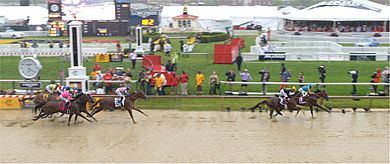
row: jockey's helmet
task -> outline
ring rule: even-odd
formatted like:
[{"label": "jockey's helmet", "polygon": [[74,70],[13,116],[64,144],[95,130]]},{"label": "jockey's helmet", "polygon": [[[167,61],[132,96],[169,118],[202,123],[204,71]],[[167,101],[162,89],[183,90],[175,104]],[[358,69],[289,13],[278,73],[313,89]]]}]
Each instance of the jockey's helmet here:
[{"label": "jockey's helmet", "polygon": [[308,86],[310,89],[313,85],[314,84],[308,84]]},{"label": "jockey's helmet", "polygon": [[131,87],[132,86],[128,85],[126,87],[127,90],[131,89]]},{"label": "jockey's helmet", "polygon": [[292,88],[293,93],[294,92],[296,91],[296,87],[294,85]]}]

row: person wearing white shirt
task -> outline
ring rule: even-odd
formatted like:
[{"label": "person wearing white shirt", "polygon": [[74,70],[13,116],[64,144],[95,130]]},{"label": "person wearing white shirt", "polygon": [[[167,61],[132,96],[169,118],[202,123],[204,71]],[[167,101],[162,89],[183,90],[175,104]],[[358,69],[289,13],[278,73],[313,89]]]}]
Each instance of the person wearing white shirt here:
[{"label": "person wearing white shirt", "polygon": [[164,47],[165,55],[168,56],[170,55],[170,52],[172,48],[171,44],[167,43],[164,45]]},{"label": "person wearing white shirt", "polygon": [[131,54],[130,52],[129,58],[130,56],[130,60],[132,61],[132,69],[135,69],[136,62],[137,56],[137,54],[133,52]]}]

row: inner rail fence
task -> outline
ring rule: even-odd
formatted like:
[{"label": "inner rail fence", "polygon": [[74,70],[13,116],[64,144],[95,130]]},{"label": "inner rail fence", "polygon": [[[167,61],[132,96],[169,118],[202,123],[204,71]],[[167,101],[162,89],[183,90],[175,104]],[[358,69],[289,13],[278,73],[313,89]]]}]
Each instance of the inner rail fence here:
[{"label": "inner rail fence", "polygon": [[[232,97],[241,97],[243,96],[233,96],[236,95],[247,95],[243,97],[246,97],[257,95],[264,95],[262,96],[270,95],[279,94],[279,89],[282,84],[284,86],[289,85],[291,88],[291,85],[295,85],[298,91],[300,85],[306,85],[311,84],[315,85],[319,87],[326,86],[326,90],[329,90],[329,88],[340,90],[342,90],[337,93],[345,93],[343,95],[355,86],[369,86],[371,87],[376,86],[378,90],[382,89],[383,88],[386,95],[388,95],[389,91],[389,83],[353,83],[349,82],[347,83],[343,82],[321,83],[308,83],[286,82],[242,82],[220,81],[219,84],[209,86],[209,93],[212,97],[220,95],[228,95]],[[67,84],[65,80],[37,80],[33,81],[29,80],[4,80],[0,79],[0,88],[3,89],[10,88],[16,91],[16,94],[31,94],[35,90],[44,90],[46,85],[55,82],[61,83],[63,85]],[[114,87],[123,86],[130,81],[118,80],[87,80],[88,85],[87,90],[97,93],[97,89],[105,90],[105,86],[104,83],[113,83]],[[130,83],[132,87],[132,90],[147,90],[147,85],[144,85],[144,89],[141,84],[141,83],[136,80],[131,80]],[[39,87],[31,88],[21,87],[21,83],[40,83]],[[243,91],[238,86],[244,84],[248,85],[248,90]],[[155,90],[152,85],[149,89],[150,89],[149,95],[157,94]],[[208,95],[207,88],[208,87],[204,87],[204,93]],[[168,95],[169,94],[168,89],[166,89]],[[179,85],[179,89],[180,91],[180,83]],[[191,89],[188,90],[192,91]],[[273,91],[275,92],[268,92]]]}]

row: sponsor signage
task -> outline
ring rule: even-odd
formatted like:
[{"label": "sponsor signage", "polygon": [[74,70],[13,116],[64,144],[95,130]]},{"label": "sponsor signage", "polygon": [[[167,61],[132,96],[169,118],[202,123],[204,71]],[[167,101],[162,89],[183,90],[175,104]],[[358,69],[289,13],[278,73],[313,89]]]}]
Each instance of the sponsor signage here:
[{"label": "sponsor signage", "polygon": [[130,15],[130,25],[133,26],[157,26],[159,25],[159,21],[158,16],[159,18],[159,13],[158,11],[150,10],[139,10],[137,11],[132,11]]},{"label": "sponsor signage", "polygon": [[259,59],[260,61],[269,60],[285,60],[286,56],[284,55],[277,55],[271,54],[273,55],[269,54],[265,54],[267,55],[259,55]]},{"label": "sponsor signage", "polygon": [[122,62],[123,60],[123,54],[110,54],[110,61],[113,62]]},{"label": "sponsor signage", "polygon": [[20,87],[21,88],[41,88],[42,84],[42,82],[21,82],[19,83]]},{"label": "sponsor signage", "polygon": [[0,109],[20,109],[21,107],[19,100],[19,98],[0,98]]},{"label": "sponsor signage", "polygon": [[353,61],[374,61],[376,60],[376,56],[374,55],[350,55],[350,60]]},{"label": "sponsor signage", "polygon": [[366,5],[368,4],[364,4],[351,0],[332,0],[330,1],[326,1],[322,2],[317,5],[313,7],[309,8],[309,10],[322,7],[330,6],[334,6],[347,7],[360,9],[369,10],[376,12],[381,12],[381,9],[372,6]]}]

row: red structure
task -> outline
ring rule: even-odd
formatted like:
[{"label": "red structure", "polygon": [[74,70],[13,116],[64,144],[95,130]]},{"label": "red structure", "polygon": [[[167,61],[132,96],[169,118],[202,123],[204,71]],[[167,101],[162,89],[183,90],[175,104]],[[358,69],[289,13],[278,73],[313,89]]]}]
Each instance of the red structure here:
[{"label": "red structure", "polygon": [[[150,75],[155,78],[156,74],[161,73],[165,76],[166,82],[166,86],[171,86],[172,84],[172,77],[175,72],[167,72],[165,66],[161,65],[161,56],[143,56],[142,64],[144,68],[151,70]],[[151,83],[151,85],[154,86],[154,81],[152,78]]]},{"label": "red structure", "polygon": [[216,44],[214,47],[214,64],[232,64],[235,60],[238,55],[239,49],[243,49],[241,48],[245,47],[245,41],[239,38],[233,38],[230,40],[231,44]]}]

